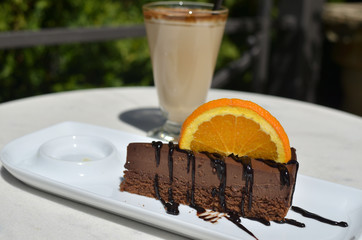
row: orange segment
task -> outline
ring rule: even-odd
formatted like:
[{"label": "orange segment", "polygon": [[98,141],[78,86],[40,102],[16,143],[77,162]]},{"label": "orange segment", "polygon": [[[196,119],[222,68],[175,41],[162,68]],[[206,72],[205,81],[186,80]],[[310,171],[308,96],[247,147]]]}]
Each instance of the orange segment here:
[{"label": "orange segment", "polygon": [[269,113],[269,112],[253,102],[237,99],[229,99],[223,98],[205,103],[195,110],[185,121],[182,127],[179,142],[180,149],[188,149],[197,152],[208,151],[206,152],[218,153],[227,156],[231,154],[242,156],[274,160],[278,162],[285,163],[291,159],[291,154],[288,137],[278,120]]}]

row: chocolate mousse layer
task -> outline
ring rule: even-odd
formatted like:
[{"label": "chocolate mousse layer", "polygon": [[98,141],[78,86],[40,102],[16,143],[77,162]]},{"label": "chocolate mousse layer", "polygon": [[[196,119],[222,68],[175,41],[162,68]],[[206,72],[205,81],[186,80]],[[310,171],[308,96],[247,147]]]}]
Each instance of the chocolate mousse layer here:
[{"label": "chocolate mousse layer", "polygon": [[224,157],[210,153],[195,153],[179,149],[177,145],[155,142],[151,143],[130,143],[127,149],[127,158],[125,166],[124,177],[120,187],[121,191],[125,191],[161,200],[168,212],[174,214],[178,213],[170,208],[182,204],[197,208],[204,208],[216,211],[236,214],[242,217],[261,219],[269,221],[281,221],[286,215],[291,205],[295,185],[298,166],[294,149],[292,149],[292,159],[286,164],[277,163],[273,161],[232,156]]}]

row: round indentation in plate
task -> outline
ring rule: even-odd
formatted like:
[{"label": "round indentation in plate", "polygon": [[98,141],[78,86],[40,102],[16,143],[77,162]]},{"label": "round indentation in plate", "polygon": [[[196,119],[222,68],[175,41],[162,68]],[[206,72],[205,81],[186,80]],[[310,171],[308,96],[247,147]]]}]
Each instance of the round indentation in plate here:
[{"label": "round indentation in plate", "polygon": [[96,136],[76,135],[71,135],[57,138],[47,141],[40,146],[38,153],[41,161],[38,163],[45,171],[45,169],[51,173],[54,178],[80,177],[84,179],[89,177],[98,178],[102,176],[105,176],[116,169],[120,172],[120,162],[117,156],[115,147],[107,140]]},{"label": "round indentation in plate", "polygon": [[72,162],[74,163],[83,164],[87,162],[103,160],[112,155],[114,148],[111,143],[104,139],[98,137],[90,136],[78,136],[74,135],[72,136],[60,137],[49,141],[45,143],[40,147],[39,152],[43,157],[55,160]]}]

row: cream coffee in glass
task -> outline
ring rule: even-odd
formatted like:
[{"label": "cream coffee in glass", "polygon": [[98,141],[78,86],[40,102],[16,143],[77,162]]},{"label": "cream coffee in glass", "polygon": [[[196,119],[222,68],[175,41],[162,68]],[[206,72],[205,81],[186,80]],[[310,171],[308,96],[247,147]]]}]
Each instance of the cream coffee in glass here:
[{"label": "cream coffee in glass", "polygon": [[223,7],[217,10],[213,10],[214,4],[191,2],[156,2],[143,5],[143,12],[145,23],[153,70],[154,83],[156,87],[161,110],[167,119],[165,125],[150,132],[149,136],[169,141],[177,141],[181,126],[188,115],[200,105],[205,102],[211,83],[218,54],[224,31],[225,24],[227,19],[228,10]]}]

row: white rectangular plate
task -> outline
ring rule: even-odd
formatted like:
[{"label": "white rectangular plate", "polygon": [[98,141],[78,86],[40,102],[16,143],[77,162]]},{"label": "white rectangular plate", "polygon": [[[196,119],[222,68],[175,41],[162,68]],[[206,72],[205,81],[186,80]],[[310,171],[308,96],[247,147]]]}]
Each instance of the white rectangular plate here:
[{"label": "white rectangular plate", "polygon": [[[150,142],[151,139],[111,129],[86,124],[71,122],[65,122],[17,139],[5,146],[0,154],[0,158],[5,168],[14,176],[24,182],[37,188],[108,211],[140,221],[154,226],[172,231],[189,237],[207,239],[255,239],[224,218],[220,219],[215,223],[206,222],[196,216],[196,212],[188,206],[180,206],[180,214],[176,216],[167,214],[158,200],[118,191],[126,157],[126,146],[131,142]],[[287,217],[305,223],[306,228],[300,228],[285,224],[277,224],[273,222],[269,227],[255,221],[241,219],[241,223],[261,240],[272,239],[286,240],[293,239],[345,240],[360,239],[362,231],[362,191],[303,176],[299,174],[294,197],[293,205],[298,206],[327,218],[339,221],[345,221],[350,225],[346,228],[333,226],[306,218],[292,211],[289,212]],[[54,170],[39,160],[38,150],[41,145],[51,139],[71,135],[94,135],[106,139],[116,147],[120,164],[120,169],[110,174],[106,174],[104,178],[83,178],[79,176],[74,176],[71,172],[65,171],[61,175],[54,176]]]}]

